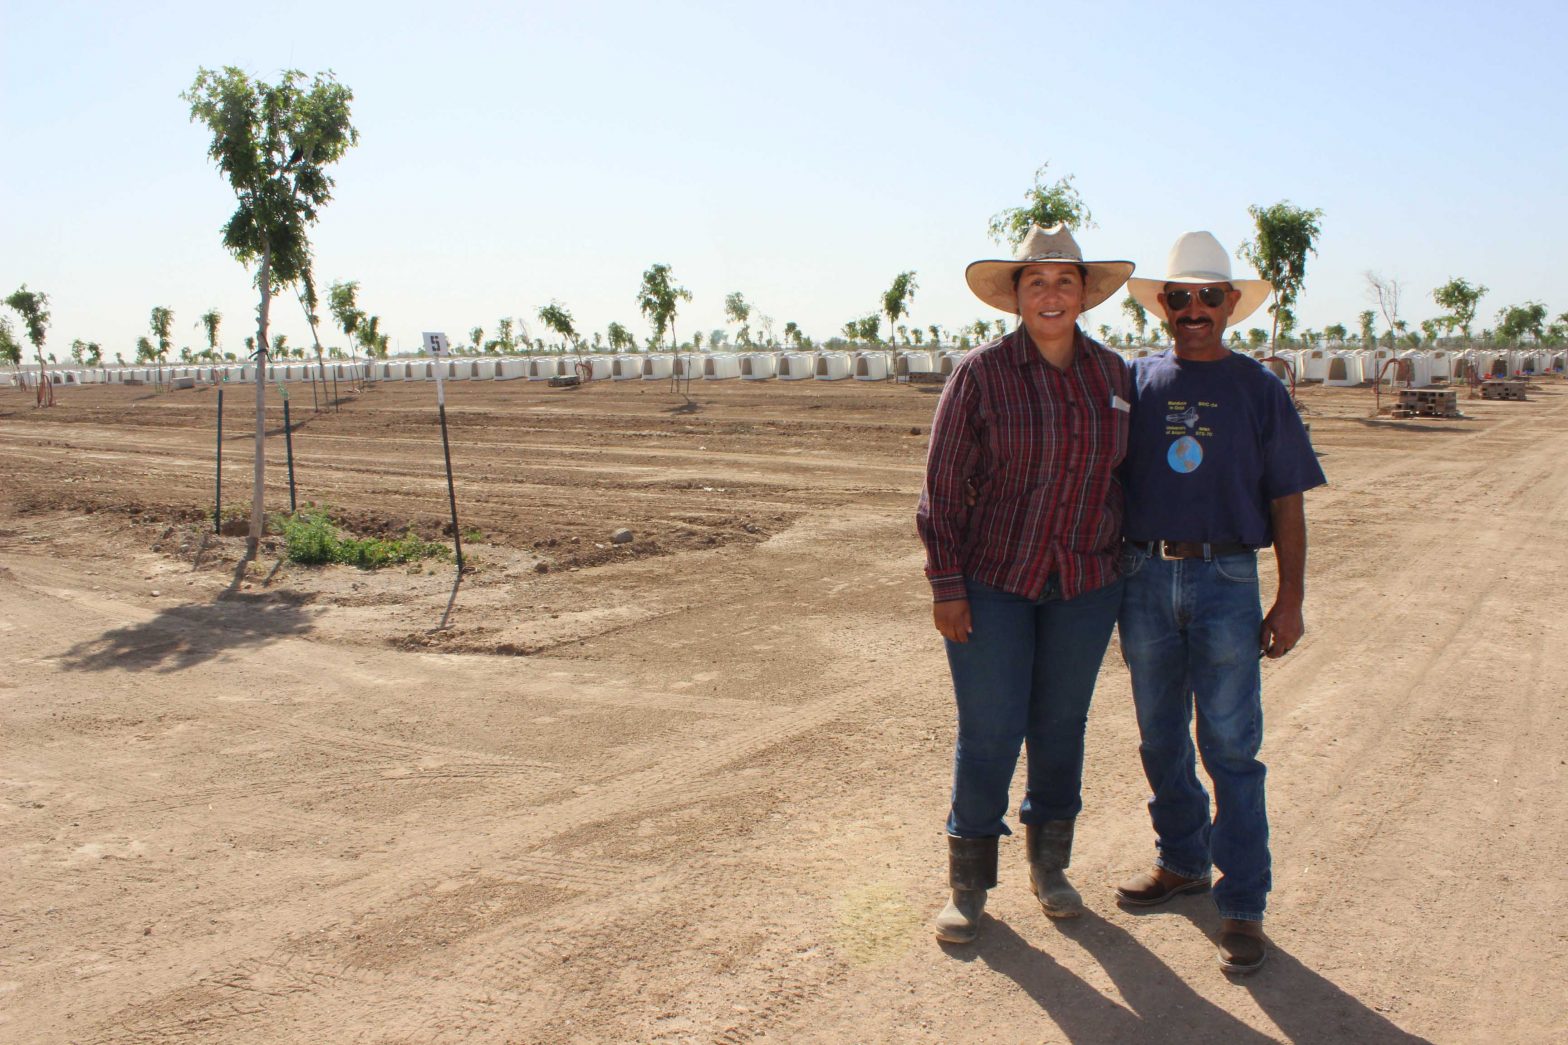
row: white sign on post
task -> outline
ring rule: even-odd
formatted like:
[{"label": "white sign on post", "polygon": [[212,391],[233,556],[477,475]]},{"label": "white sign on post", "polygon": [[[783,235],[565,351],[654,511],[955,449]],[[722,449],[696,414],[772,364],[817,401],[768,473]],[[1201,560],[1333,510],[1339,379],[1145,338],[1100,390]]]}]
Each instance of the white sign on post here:
[{"label": "white sign on post", "polygon": [[449,353],[449,346],[447,338],[444,332],[424,332],[422,335],[425,351],[434,358],[433,367],[435,371],[438,395],[438,405],[444,407],[444,394],[443,373],[446,367],[445,358]]}]

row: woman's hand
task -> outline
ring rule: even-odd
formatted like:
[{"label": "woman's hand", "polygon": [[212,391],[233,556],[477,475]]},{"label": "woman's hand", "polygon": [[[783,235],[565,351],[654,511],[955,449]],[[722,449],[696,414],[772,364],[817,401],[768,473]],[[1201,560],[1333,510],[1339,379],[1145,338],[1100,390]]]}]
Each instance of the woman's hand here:
[{"label": "woman's hand", "polygon": [[960,643],[967,642],[969,634],[973,631],[969,601],[964,599],[933,602],[933,617],[936,628],[946,639]]}]

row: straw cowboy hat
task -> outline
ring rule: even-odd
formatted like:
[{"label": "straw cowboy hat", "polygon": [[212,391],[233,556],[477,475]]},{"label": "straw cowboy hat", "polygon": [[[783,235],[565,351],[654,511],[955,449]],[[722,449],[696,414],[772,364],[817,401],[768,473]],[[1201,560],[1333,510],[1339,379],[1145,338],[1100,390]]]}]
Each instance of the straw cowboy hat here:
[{"label": "straw cowboy hat", "polygon": [[1017,292],[1013,279],[1014,273],[1031,264],[1063,262],[1079,265],[1085,270],[1084,312],[1107,300],[1128,280],[1135,267],[1131,261],[1085,261],[1070,231],[1061,223],[1046,229],[1033,224],[1011,260],[981,260],[971,263],[964,273],[969,287],[983,302],[1009,314],[1018,314]]},{"label": "straw cowboy hat", "polygon": [[1229,256],[1210,231],[1185,232],[1170,250],[1166,266],[1168,275],[1161,278],[1133,278],[1128,281],[1128,292],[1139,304],[1162,320],[1170,321],[1160,297],[1166,284],[1192,284],[1229,283],[1242,294],[1229,319],[1229,325],[1235,325],[1255,311],[1272,291],[1272,286],[1264,279],[1232,279]]}]

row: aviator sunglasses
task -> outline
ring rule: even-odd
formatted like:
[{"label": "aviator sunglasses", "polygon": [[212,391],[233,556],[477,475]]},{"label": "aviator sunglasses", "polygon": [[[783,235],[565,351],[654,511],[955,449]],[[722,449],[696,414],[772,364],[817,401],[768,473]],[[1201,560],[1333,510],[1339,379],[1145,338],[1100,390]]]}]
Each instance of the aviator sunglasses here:
[{"label": "aviator sunglasses", "polygon": [[[1195,293],[1189,289],[1166,290],[1163,295],[1167,308],[1172,311],[1181,311],[1189,306]],[[1199,300],[1207,308],[1218,308],[1225,300],[1228,292],[1224,287],[1204,286],[1195,291]]]}]

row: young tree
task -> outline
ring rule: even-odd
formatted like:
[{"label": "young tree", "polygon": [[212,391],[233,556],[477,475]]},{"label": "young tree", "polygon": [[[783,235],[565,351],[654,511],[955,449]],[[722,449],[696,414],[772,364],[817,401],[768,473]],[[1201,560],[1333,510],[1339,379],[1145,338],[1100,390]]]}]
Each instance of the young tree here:
[{"label": "young tree", "polygon": [[751,343],[750,329],[748,321],[751,313],[751,306],[745,300],[741,292],[736,291],[727,295],[724,302],[725,315],[729,322],[740,325],[736,335],[737,344],[743,347],[749,347]]},{"label": "young tree", "polygon": [[1474,319],[1479,299],[1489,292],[1489,288],[1479,284],[1472,285],[1462,277],[1453,277],[1448,282],[1432,291],[1432,297],[1439,306],[1445,309],[1447,314],[1441,320],[1450,331],[1457,327],[1468,343],[1471,336],[1471,324]]},{"label": "young tree", "polygon": [[54,406],[52,384],[48,377],[43,349],[51,316],[48,308],[49,300],[45,293],[29,291],[25,283],[5,298],[5,304],[18,313],[22,319],[28,339],[35,349],[39,368],[39,384],[36,401],[38,406]]},{"label": "young tree", "polygon": [[1068,175],[1048,185],[1044,181],[1049,163],[1041,164],[1034,174],[1034,183],[1025,194],[1025,205],[1000,211],[990,219],[988,229],[993,240],[1017,248],[1033,225],[1047,227],[1059,223],[1074,231],[1082,227],[1095,227],[1089,210],[1073,185],[1073,176]]},{"label": "young tree", "polygon": [[649,320],[653,327],[652,345],[657,345],[662,342],[667,331],[670,335],[672,345],[677,344],[674,328],[674,323],[679,302],[691,300],[691,294],[686,288],[676,285],[669,264],[655,263],[644,273],[637,301],[640,312]]},{"label": "young tree", "polygon": [[914,271],[906,271],[898,274],[887,291],[882,296],[882,312],[889,317],[890,341],[893,336],[899,319],[908,314],[908,305],[913,298],[917,289]]},{"label": "young tree", "polygon": [[222,319],[221,313],[216,309],[211,309],[199,317],[195,327],[203,330],[207,341],[209,356],[215,358],[217,355],[219,330]]},{"label": "young tree", "polygon": [[1546,307],[1538,302],[1528,301],[1523,304],[1504,307],[1497,312],[1497,334],[1500,339],[1517,343],[1528,333],[1538,342],[1543,338],[1547,311]]},{"label": "young tree", "polygon": [[516,347],[516,336],[514,332],[514,321],[509,317],[501,317],[497,322],[497,336],[494,343],[502,352],[511,353]]},{"label": "young tree", "polygon": [[912,337],[914,345],[918,348],[923,347],[924,341],[924,331],[918,327],[914,327],[910,333]]},{"label": "young tree", "polygon": [[381,320],[378,315],[362,315],[355,329],[360,345],[365,351],[367,358],[386,358],[390,336],[382,333],[380,329]]},{"label": "young tree", "polygon": [[1348,332],[1345,325],[1338,323],[1325,326],[1324,335],[1331,343],[1342,343],[1347,339]]},{"label": "young tree", "polygon": [[482,327],[476,326],[469,331],[470,342],[474,352],[478,353],[482,345],[484,333]]},{"label": "young tree", "polygon": [[881,344],[880,331],[881,313],[873,312],[858,320],[855,325],[857,334],[860,339],[869,343],[876,344]]},{"label": "young tree", "polygon": [[[351,91],[328,74],[319,75],[306,87],[302,71],[286,70],[274,85],[252,79],[239,68],[227,67],[220,72],[200,68],[191,88],[180,97],[190,104],[190,120],[206,125],[213,136],[207,153],[231,183],[239,204],[223,230],[224,245],[243,265],[257,265],[255,281],[260,292],[257,333],[257,378],[265,373],[270,303],[273,292],[293,284],[308,267],[310,252],[307,231],[331,197],[333,181],[325,170],[358,141],[350,120]],[[255,557],[265,527],[264,494],[265,380],[256,380],[255,467],[251,521],[246,556]]]},{"label": "young tree", "polygon": [[1375,272],[1366,271],[1365,276],[1369,296],[1373,297],[1387,325],[1386,336],[1387,343],[1392,347],[1399,325],[1399,315],[1400,299],[1403,287],[1402,282],[1396,278],[1385,278]]},{"label": "young tree", "polygon": [[607,337],[610,349],[615,352],[630,351],[635,351],[636,347],[635,339],[628,329],[620,323],[611,321],[607,328]]},{"label": "young tree", "polygon": [[927,331],[929,332],[933,348],[940,349],[942,340],[942,328],[936,324],[932,324],[927,327]]},{"label": "young tree", "polygon": [[789,321],[785,323],[784,334],[784,339],[786,344],[799,347],[800,329],[795,321]]},{"label": "young tree", "polygon": [[172,309],[156,305],[151,311],[149,319],[149,329],[155,339],[158,372],[157,383],[162,386],[162,368],[167,362],[171,344],[171,331],[173,319]]},{"label": "young tree", "polygon": [[561,336],[565,347],[574,349],[578,347],[580,339],[575,329],[573,318],[568,309],[557,301],[552,300],[550,304],[539,309],[538,318],[549,328]]},{"label": "young tree", "polygon": [[1247,332],[1247,343],[1250,348],[1257,349],[1268,343],[1270,338],[1270,332],[1261,328],[1250,328]]},{"label": "young tree", "polygon": [[7,363],[19,372],[22,361],[22,346],[16,339],[10,320],[0,315],[0,363]]},{"label": "young tree", "polygon": [[152,341],[145,335],[137,337],[135,362],[140,363],[154,362],[157,357],[157,350]]},{"label": "young tree", "polygon": [[1142,305],[1129,293],[1120,303],[1121,310],[1128,316],[1134,327],[1138,342],[1143,342],[1148,322],[1148,314]]},{"label": "young tree", "polygon": [[1369,309],[1361,312],[1358,316],[1360,327],[1360,340],[1363,348],[1373,348],[1376,340],[1375,333],[1375,323],[1376,313]]},{"label": "young tree", "polygon": [[1286,200],[1267,207],[1252,205],[1247,208],[1256,228],[1256,238],[1242,243],[1236,256],[1250,263],[1272,287],[1273,298],[1268,310],[1275,315],[1270,339],[1271,345],[1277,341],[1282,315],[1291,312],[1304,282],[1307,254],[1316,254],[1315,243],[1321,231],[1322,210],[1298,208]]}]

